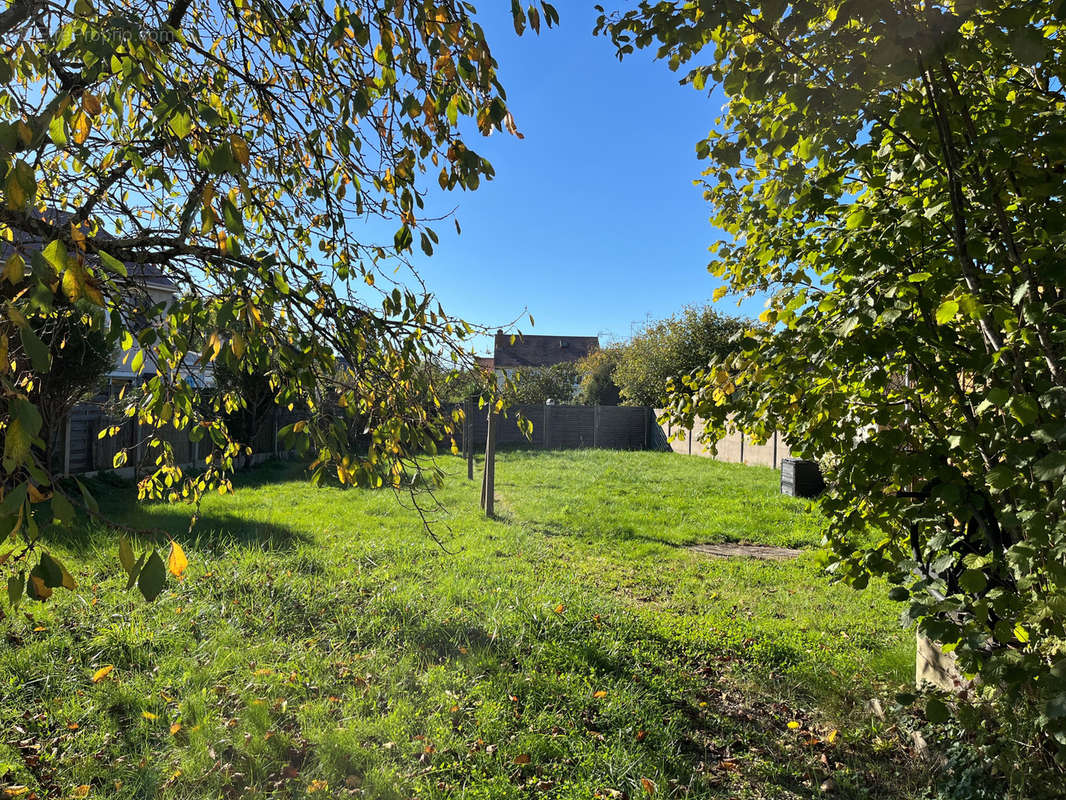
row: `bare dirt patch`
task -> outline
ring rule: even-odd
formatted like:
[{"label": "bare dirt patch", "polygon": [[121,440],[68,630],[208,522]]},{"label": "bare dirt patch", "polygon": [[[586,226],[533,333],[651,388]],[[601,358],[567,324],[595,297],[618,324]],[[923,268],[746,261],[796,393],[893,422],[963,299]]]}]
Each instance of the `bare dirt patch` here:
[{"label": "bare dirt patch", "polygon": [[687,549],[715,558],[743,558],[778,561],[790,560],[799,556],[804,551],[797,549],[760,545],[729,543],[719,543],[717,544],[700,544],[692,546]]}]

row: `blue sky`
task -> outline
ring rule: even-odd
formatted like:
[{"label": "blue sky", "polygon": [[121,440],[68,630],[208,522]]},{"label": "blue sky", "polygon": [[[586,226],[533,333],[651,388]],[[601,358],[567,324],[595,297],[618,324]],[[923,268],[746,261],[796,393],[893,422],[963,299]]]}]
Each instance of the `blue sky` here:
[{"label": "blue sky", "polygon": [[[525,139],[499,134],[476,142],[495,168],[497,177],[474,192],[431,193],[428,206],[439,213],[455,207],[463,235],[457,236],[451,223],[435,225],[442,242],[432,259],[418,254],[415,266],[448,311],[472,322],[495,325],[510,322],[525,309],[536,319],[532,329],[527,318],[519,327],[526,333],[561,335],[601,335],[601,340],[625,338],[646,319],[666,317],[688,303],[707,304],[719,282],[707,272],[708,246],[724,235],[709,224],[710,208],[692,182],[701,172],[694,145],[710,130],[723,98],[678,85],[679,76],[644,51],[618,61],[608,40],[591,35],[596,15],[591,0],[557,5],[562,16],[561,26],[519,38],[514,32],[507,2],[482,0],[478,14],[496,56],[510,108]],[[749,300],[741,311],[757,316],[763,303]],[[722,312],[739,313],[734,299],[720,300]],[[487,352],[488,341],[478,341],[478,352]]]}]

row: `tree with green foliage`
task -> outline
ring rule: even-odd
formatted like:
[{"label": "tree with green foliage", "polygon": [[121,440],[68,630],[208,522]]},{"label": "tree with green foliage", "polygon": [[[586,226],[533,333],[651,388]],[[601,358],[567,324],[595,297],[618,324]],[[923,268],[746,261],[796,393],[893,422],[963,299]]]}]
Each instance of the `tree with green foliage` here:
[{"label": "tree with green foliage", "polygon": [[959,665],[1012,704],[1034,703],[1046,740],[1066,747],[1066,286],[1064,187],[1066,163],[1064,10],[1060,2],[870,0],[866,2],[765,2],[693,3],[649,2],[599,21],[623,54],[649,45],[699,91],[716,82],[726,91],[726,109],[696,153],[708,162],[702,181],[718,225],[734,238],[719,245],[710,269],[740,295],[767,291],[773,298],[763,320],[779,330],[751,331],[740,352],[693,374],[674,398],[671,415],[681,426],[702,415],[712,438],[731,426],[764,435],[771,423],[801,452],[826,464],[829,489],[821,504],[829,520],[830,570],[861,588],[873,575],[886,577],[917,630],[956,652]]},{"label": "tree with green foliage", "polygon": [[[99,514],[88,492],[68,496],[39,455],[42,417],[31,390],[37,379],[55,369],[52,344],[39,336],[64,302],[96,310],[144,380],[125,396],[125,411],[150,432],[168,426],[210,439],[217,454],[204,474],[187,475],[155,434],[147,444],[159,458],[139,482],[142,497],[176,500],[231,487],[228,475],[240,447],[227,430],[223,411],[247,403],[232,387],[215,403],[200,403],[203,386],[194,376],[220,360],[237,370],[242,361],[276,363],[271,389],[278,405],[307,412],[284,432],[287,443],[312,456],[316,481],[328,470],[346,484],[402,487],[441,479],[435,467],[425,470],[419,455],[452,438],[459,418],[434,402],[425,362],[450,353],[467,360],[470,326],[446,314],[414,277],[394,277],[415,245],[430,255],[438,239],[425,217],[426,175],[443,190],[472,190],[494,175],[491,165],[470,146],[468,133],[517,132],[497,76],[497,64],[471,6],[456,0],[421,0],[288,4],[265,0],[214,3],[203,0],[72,0],[56,3],[14,0],[0,14],[0,235],[15,248],[1,274],[14,290],[0,313],[0,417],[3,421],[0,539],[14,541],[0,556],[12,601],[45,598],[73,579],[43,550],[38,530],[54,519],[69,525],[77,505]],[[163,560],[151,545],[136,559],[125,542],[121,562],[149,600],[164,587]],[[559,20],[546,1],[524,8],[515,0],[513,12],[517,33]],[[369,446],[355,453],[347,421],[317,412],[320,398],[336,396],[341,414],[364,425]],[[151,266],[179,286],[178,301],[153,301],[142,276]],[[367,238],[367,218],[396,226],[387,243]]]},{"label": "tree with green foliage", "polygon": [[509,402],[521,404],[543,404],[548,402],[569,404],[574,402],[579,384],[579,373],[575,363],[565,362],[548,366],[520,369],[510,375],[508,384],[504,390],[504,396]]},{"label": "tree with green foliage", "polygon": [[668,384],[680,385],[681,377],[707,366],[713,358],[728,355],[735,350],[734,338],[745,331],[752,323],[746,320],[721,314],[710,306],[703,307],[687,306],[679,313],[665,319],[649,323],[621,348],[612,377],[619,389],[623,402],[628,405],[641,405],[662,408],[669,402]]},{"label": "tree with green foliage", "polygon": [[576,365],[580,381],[578,396],[578,402],[585,405],[619,405],[621,399],[620,390],[614,379],[614,374],[624,351],[623,345],[611,345],[594,351],[580,361]]}]

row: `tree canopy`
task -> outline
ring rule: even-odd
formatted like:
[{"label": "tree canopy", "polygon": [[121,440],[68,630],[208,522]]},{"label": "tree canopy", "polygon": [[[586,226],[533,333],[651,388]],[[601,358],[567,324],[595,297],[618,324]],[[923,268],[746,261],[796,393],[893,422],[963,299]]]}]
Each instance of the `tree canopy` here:
[{"label": "tree canopy", "polygon": [[736,346],[734,339],[751,325],[750,321],[722,314],[710,306],[701,307],[687,306],[679,313],[662,320],[651,322],[620,347],[612,379],[618,387],[623,403],[663,408],[669,401],[669,387],[672,383],[680,388],[683,377],[695,370],[704,368],[716,357],[725,356],[733,352]]},{"label": "tree canopy", "polygon": [[[13,603],[26,591],[39,600],[73,579],[40,549],[38,525],[69,520],[79,503],[95,514],[92,498],[62,488],[41,456],[41,415],[32,393],[35,378],[52,370],[51,345],[39,336],[59,307],[74,303],[125,349],[144,382],[125,396],[125,413],[141,422],[154,463],[139,484],[143,497],[195,499],[212,487],[228,488],[227,472],[240,448],[226,430],[225,416],[245,400],[227,387],[203,404],[196,374],[221,361],[233,372],[267,363],[274,400],[303,414],[284,434],[313,457],[316,479],[330,469],[343,484],[412,485],[418,454],[449,440],[456,420],[433,399],[424,362],[441,356],[463,361],[469,325],[448,315],[411,273],[395,273],[415,247],[430,255],[438,241],[424,203],[427,190],[473,190],[494,171],[469,143],[469,135],[497,130],[517,134],[489,45],[470,5],[454,0],[288,3],[260,0],[154,2],[150,0],[15,0],[0,13],[0,171],[3,176],[0,233],[13,249],[3,268],[6,301],[0,317],[0,418],[4,440],[0,534],[16,536],[16,548],[0,555]],[[164,425],[185,429],[211,445],[207,474],[184,473],[155,432]],[[121,560],[149,598],[162,588],[161,559],[154,551],[134,561],[126,546]],[[558,21],[548,2],[523,7],[513,3],[516,32]],[[176,301],[163,304],[144,291],[146,270],[164,273],[179,288]],[[396,233],[385,243],[367,237],[371,219],[390,224]],[[369,448],[355,453],[347,423],[359,419]],[[316,411],[325,397],[333,398],[348,421]]]},{"label": "tree canopy", "polygon": [[830,488],[821,505],[829,515],[830,569],[861,587],[874,575],[886,576],[920,631],[954,650],[965,673],[979,673],[1013,702],[1035,700],[1039,722],[1050,736],[1066,746],[1066,376],[1066,215],[1063,208],[1066,161],[1063,12],[1060,2],[931,2],[802,0],[798,2],[652,3],[600,19],[622,55],[650,45],[698,91],[719,83],[728,97],[724,112],[696,152],[708,163],[702,182],[717,225],[733,237],[718,247],[710,269],[741,295],[769,291],[773,299],[763,319],[779,331],[752,331],[739,354],[694,374],[671,412],[681,421],[698,414],[712,421],[710,436],[733,424],[759,434],[775,426],[794,447],[824,463]]}]

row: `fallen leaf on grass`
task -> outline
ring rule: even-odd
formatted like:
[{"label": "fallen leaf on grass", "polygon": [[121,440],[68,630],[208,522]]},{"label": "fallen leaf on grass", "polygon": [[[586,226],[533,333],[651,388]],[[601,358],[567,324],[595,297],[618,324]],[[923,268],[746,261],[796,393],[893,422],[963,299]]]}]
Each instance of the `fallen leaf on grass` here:
[{"label": "fallen leaf on grass", "polygon": [[171,735],[176,735],[180,731],[182,727],[181,723],[176,722],[171,725],[169,730]]},{"label": "fallen leaf on grass", "polygon": [[92,675],[92,683],[98,683],[108,677],[114,669],[114,665],[109,665],[99,669]]},{"label": "fallen leaf on grass", "polygon": [[826,736],[826,740],[829,744],[833,744],[838,736],[840,732],[836,729],[834,729]]},{"label": "fallen leaf on grass", "polygon": [[159,716],[149,711],[142,711],[142,717],[148,720],[155,720]]},{"label": "fallen leaf on grass", "polygon": [[83,784],[75,788],[72,792],[72,797],[77,798],[85,798],[89,795],[91,787],[87,784]]},{"label": "fallen leaf on grass", "polygon": [[800,728],[801,724],[797,721],[794,720],[787,723],[787,727],[792,730],[796,730],[796,729]]},{"label": "fallen leaf on grass", "polygon": [[656,785],[653,781],[645,777],[641,777],[641,783],[644,790],[648,795],[654,795],[656,791]]},{"label": "fallen leaf on grass", "polygon": [[599,699],[603,698],[607,696],[607,692],[603,690],[599,690],[594,693],[593,698]]},{"label": "fallen leaf on grass", "polygon": [[514,758],[513,762],[517,765],[523,765],[531,763],[531,756],[528,754],[519,754]]},{"label": "fallen leaf on grass", "polygon": [[565,610],[565,605],[561,603],[554,608],[554,612],[561,615]]}]

